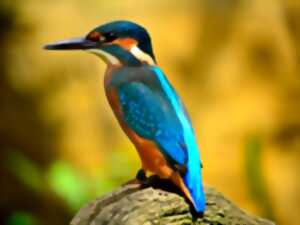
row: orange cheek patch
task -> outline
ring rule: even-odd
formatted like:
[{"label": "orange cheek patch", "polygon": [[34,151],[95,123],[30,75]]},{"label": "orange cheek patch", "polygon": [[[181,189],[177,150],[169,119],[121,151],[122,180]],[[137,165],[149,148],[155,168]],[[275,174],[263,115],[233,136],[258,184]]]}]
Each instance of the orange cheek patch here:
[{"label": "orange cheek patch", "polygon": [[131,38],[121,38],[114,40],[112,43],[116,44],[129,51],[133,46],[137,45],[137,41]]}]

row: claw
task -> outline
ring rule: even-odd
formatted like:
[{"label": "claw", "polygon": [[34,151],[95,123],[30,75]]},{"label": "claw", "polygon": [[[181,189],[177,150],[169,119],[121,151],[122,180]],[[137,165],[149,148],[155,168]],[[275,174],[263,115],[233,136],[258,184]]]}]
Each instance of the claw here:
[{"label": "claw", "polygon": [[142,169],[138,170],[138,171],[136,175],[136,179],[141,182],[146,182],[147,181],[147,177],[145,171]]}]

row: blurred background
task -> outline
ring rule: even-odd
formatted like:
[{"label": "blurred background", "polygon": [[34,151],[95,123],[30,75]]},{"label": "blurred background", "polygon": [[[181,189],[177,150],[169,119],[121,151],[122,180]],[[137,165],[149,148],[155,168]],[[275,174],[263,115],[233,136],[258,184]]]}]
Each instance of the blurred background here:
[{"label": "blurred background", "polygon": [[105,66],[97,57],[81,52],[48,52],[41,49],[45,43],[85,34],[97,25],[116,19],[129,19],[144,25],[151,34],[156,55],[159,63],[186,103],[195,128],[204,166],[204,182],[220,191],[242,208],[252,213],[274,220],[279,224],[299,225],[300,197],[300,39],[300,0],[167,0],[163,1],[115,0],[108,1],[96,0],[43,0],[0,0],[0,7],[0,220],[0,224],[11,225],[66,225],[81,206],[96,197],[112,190],[133,177],[140,165],[136,152],[120,129],[106,101],[102,85]]}]

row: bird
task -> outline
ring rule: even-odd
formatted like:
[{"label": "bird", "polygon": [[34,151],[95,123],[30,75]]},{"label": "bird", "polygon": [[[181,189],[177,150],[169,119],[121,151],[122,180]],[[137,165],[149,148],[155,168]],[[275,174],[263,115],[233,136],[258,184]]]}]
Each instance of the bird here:
[{"label": "bird", "polygon": [[192,205],[196,213],[203,214],[206,206],[205,194],[203,189],[202,174],[202,164],[200,160],[200,154],[191,120],[181,99],[157,63],[152,46],[151,38],[147,30],[139,24],[125,20],[117,20],[98,26],[80,38],[74,38],[45,45],[45,50],[83,50],[99,56],[106,64],[106,69],[104,77],[104,86],[106,97],[119,124],[135,147],[141,160],[141,168],[137,174],[137,178],[141,180],[147,178],[146,174],[150,173],[156,175],[160,178],[169,180],[178,187],[182,194]]}]

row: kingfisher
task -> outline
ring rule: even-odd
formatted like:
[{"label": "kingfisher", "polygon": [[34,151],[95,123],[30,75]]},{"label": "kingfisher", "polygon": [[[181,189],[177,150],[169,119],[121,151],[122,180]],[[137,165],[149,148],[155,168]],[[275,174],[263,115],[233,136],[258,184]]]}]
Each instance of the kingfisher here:
[{"label": "kingfisher", "polygon": [[192,125],[186,109],[182,101],[160,67],[158,65],[152,47],[150,35],[144,27],[129,21],[122,20],[111,22],[98,26],[83,37],[70,39],[43,46],[48,50],[84,50],[99,56],[107,65],[104,77],[104,87],[106,96],[114,114],[123,130],[135,147],[141,160],[141,168],[136,175],[138,179],[143,180],[149,172],[163,179],[167,179],[177,186],[182,193],[191,203],[197,213],[203,214],[206,204],[202,181],[200,155]]}]

